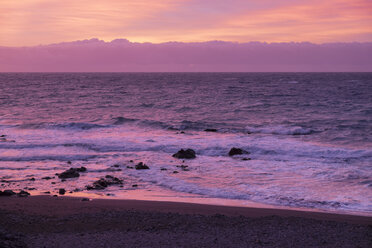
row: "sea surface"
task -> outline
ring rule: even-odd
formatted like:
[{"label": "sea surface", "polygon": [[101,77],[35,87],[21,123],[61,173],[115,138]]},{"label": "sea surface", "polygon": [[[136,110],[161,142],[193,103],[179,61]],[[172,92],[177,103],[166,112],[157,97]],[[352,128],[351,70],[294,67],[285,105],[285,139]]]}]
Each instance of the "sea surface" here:
[{"label": "sea surface", "polygon": [[[56,194],[60,188],[67,189],[67,195],[84,195],[92,198],[143,199],[241,205],[258,204],[264,206],[287,207],[372,215],[372,73],[57,73],[53,74],[35,73],[2,73],[0,77],[0,135],[4,135],[0,140],[0,190],[8,189],[17,190],[25,189],[32,194]],[[103,190],[87,190],[86,186],[107,175],[123,179],[123,185],[112,185]],[[88,172],[81,173],[79,178],[61,180],[54,174],[82,166],[86,167]],[[171,156],[182,148],[195,150],[197,158],[188,160],[177,159]],[[232,147],[242,148],[250,153],[231,157],[227,154]],[[136,170],[131,168],[141,161],[149,166],[150,170]],[[216,129],[218,132],[208,132],[204,129]]]}]

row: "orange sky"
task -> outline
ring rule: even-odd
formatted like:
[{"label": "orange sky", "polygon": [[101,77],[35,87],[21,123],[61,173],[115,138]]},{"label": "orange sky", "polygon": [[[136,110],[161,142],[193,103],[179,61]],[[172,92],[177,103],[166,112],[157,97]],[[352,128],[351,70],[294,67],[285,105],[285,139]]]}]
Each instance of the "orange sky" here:
[{"label": "orange sky", "polygon": [[221,40],[242,42],[255,41],[277,42],[306,41],[317,43],[331,42],[372,41],[372,0],[366,0],[219,0],[121,0],[0,0],[0,46],[27,46],[85,39],[95,37],[108,41],[118,38],[126,38],[132,41],[144,42],[191,41]]}]

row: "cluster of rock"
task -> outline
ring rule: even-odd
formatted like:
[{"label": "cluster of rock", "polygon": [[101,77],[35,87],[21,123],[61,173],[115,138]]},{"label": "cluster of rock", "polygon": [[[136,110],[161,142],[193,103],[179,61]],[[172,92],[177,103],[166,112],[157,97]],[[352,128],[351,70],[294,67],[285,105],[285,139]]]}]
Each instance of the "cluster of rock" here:
[{"label": "cluster of rock", "polygon": [[[187,150],[181,149],[176,153],[172,155],[173,157],[181,159],[192,159],[196,158],[196,153],[194,150],[190,149],[185,149]],[[246,154],[250,154],[249,152],[244,150],[240,148],[232,147],[234,148],[231,148],[228,154],[230,156]]]},{"label": "cluster of rock", "polygon": [[5,191],[0,191],[0,196],[11,196],[15,195],[19,197],[26,197],[30,195],[31,194],[26,191],[22,190],[20,192],[16,193],[14,191],[10,190],[3,190]]},{"label": "cluster of rock", "polygon": [[78,168],[71,168],[59,174],[57,174],[60,179],[73,178],[78,177],[80,176],[79,172],[86,172],[87,169],[85,167],[82,167]]},{"label": "cluster of rock", "polygon": [[91,185],[86,186],[86,189],[89,190],[101,190],[107,188],[108,186],[115,185],[122,185],[123,183],[124,182],[120,179],[116,177],[114,177],[110,175],[106,175],[105,178],[100,178],[100,179],[96,181]]},{"label": "cluster of rock", "polygon": [[[102,190],[112,185],[122,185],[124,181],[116,177],[107,174],[104,178],[101,178],[93,183],[92,185],[87,185],[85,188],[88,190]],[[75,178],[80,177],[80,173],[88,171],[84,166],[79,168],[71,168],[59,174],[55,174],[63,181],[68,178]],[[182,149],[172,155],[174,158],[183,159],[196,159],[196,153],[193,149],[187,148],[189,149]],[[11,196],[16,195],[20,197],[25,197],[31,195],[27,191],[21,190],[18,194],[11,190],[0,191],[0,196]],[[243,149],[234,147],[230,149],[228,155],[231,156],[247,154],[251,154],[249,152]],[[133,167],[128,165],[127,168],[139,170],[143,170],[150,169],[145,163],[140,162]],[[188,165],[176,165],[183,171],[189,171]],[[66,194],[66,190],[62,188],[57,192],[61,195]],[[42,180],[49,180],[55,177],[43,177]],[[213,129],[209,130],[204,130],[208,132],[214,132],[218,130]],[[242,160],[250,160],[250,158],[242,158]],[[166,168],[161,168],[162,171],[166,171]],[[134,183],[133,187],[137,187],[138,185]],[[118,167],[121,165],[114,165],[114,167]],[[178,173],[178,171],[173,171],[173,173]],[[34,178],[29,180],[35,180]],[[53,181],[52,184],[56,184]],[[67,162],[70,164],[72,162]],[[129,162],[133,162],[132,160]]]}]

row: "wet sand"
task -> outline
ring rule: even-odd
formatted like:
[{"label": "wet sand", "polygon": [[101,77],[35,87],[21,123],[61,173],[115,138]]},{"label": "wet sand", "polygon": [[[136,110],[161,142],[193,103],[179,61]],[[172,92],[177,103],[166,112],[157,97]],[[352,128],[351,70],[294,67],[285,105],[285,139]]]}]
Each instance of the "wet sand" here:
[{"label": "wet sand", "polygon": [[0,247],[179,247],[372,247],[372,217],[277,209],[270,209],[222,206],[169,202],[95,199],[90,201],[82,201],[82,198],[41,196],[23,197],[0,197]]}]

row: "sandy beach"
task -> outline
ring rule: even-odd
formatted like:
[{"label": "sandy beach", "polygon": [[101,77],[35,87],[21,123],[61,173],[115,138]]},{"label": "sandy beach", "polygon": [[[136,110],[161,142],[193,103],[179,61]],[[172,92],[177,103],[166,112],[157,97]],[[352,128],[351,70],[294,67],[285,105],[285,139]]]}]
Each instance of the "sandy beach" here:
[{"label": "sandy beach", "polygon": [[372,243],[372,217],[300,211],[277,209],[267,209],[240,207],[219,206],[198,204],[167,202],[128,200],[115,200],[99,199],[89,200],[81,198],[67,197],[33,196],[25,198],[15,197],[0,197],[0,247],[370,247]]}]

